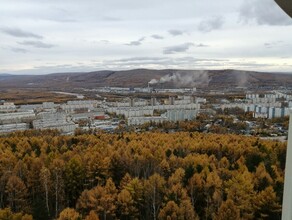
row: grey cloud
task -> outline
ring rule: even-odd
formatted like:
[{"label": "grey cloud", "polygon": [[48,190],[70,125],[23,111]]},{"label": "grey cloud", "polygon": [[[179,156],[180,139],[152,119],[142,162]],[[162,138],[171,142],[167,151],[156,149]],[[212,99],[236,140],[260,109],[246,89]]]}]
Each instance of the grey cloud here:
[{"label": "grey cloud", "polygon": [[202,43],[194,45],[197,47],[208,47],[210,46]]},{"label": "grey cloud", "polygon": [[123,20],[117,17],[108,16],[104,16],[103,15],[102,20],[107,21],[112,21],[112,22],[116,21],[120,21]]},{"label": "grey cloud", "polygon": [[163,53],[166,54],[172,54],[180,52],[186,52],[190,47],[195,46],[193,43],[188,42],[180,45],[178,45],[164,48]]},{"label": "grey cloud", "polygon": [[264,46],[267,48],[272,48],[277,47],[282,45],[284,43],[281,41],[276,41],[272,42],[268,42],[264,43]]},{"label": "grey cloud", "polygon": [[190,68],[210,66],[220,66],[223,62],[227,62],[230,60],[224,59],[200,59],[192,57],[187,56],[187,57],[174,58],[170,57],[131,57],[122,59],[110,60],[103,60],[102,64],[110,67],[120,69],[124,67],[131,68],[139,68],[137,67],[146,68],[152,68],[154,64],[158,68]]},{"label": "grey cloud", "polygon": [[28,74],[32,75],[49,74],[55,73],[72,72],[78,72],[95,71],[96,69],[95,67],[83,65],[84,66],[79,65],[75,65],[67,64],[61,65],[53,64],[52,62],[52,64],[36,66],[34,66],[30,69],[21,70],[15,71],[10,71],[14,74]]},{"label": "grey cloud", "polygon": [[163,39],[164,39],[164,37],[160,35],[155,34],[151,36],[153,38],[158,40]]},{"label": "grey cloud", "polygon": [[227,65],[230,65],[238,68],[242,67],[244,68],[248,68],[252,69],[260,67],[271,67],[280,66],[277,64],[265,63],[261,63],[253,62],[249,61],[251,62],[228,62]]},{"label": "grey cloud", "polygon": [[111,61],[123,63],[134,62],[157,62],[174,60],[180,62],[223,62],[230,61],[227,59],[202,59],[196,58],[189,56],[185,56],[187,57],[174,58],[176,59],[169,57],[131,57],[122,59],[112,60]]},{"label": "grey cloud", "polygon": [[57,45],[49,44],[39,41],[22,41],[24,42],[19,42],[17,43],[21,45],[32,46],[36,48],[43,48],[48,49],[56,46]]},{"label": "grey cloud", "polygon": [[136,41],[132,41],[129,43],[128,43],[124,45],[131,46],[138,46],[142,44],[142,43],[145,39],[145,37],[143,37],[141,38]]},{"label": "grey cloud", "polygon": [[45,19],[42,20],[54,21],[53,22],[68,23],[73,23],[78,22],[78,20],[67,18],[47,18]]},{"label": "grey cloud", "polygon": [[201,21],[198,27],[198,30],[202,32],[212,32],[210,31],[221,29],[224,23],[224,18],[221,16],[215,16],[210,18],[209,18],[205,20]]},{"label": "grey cloud", "polygon": [[78,21],[78,20],[75,19],[70,11],[70,10],[53,6],[48,9],[49,13],[46,13],[42,15],[40,15],[38,16],[42,19],[40,20],[46,20],[55,22],[66,23],[74,23]]},{"label": "grey cloud", "polygon": [[43,37],[39,35],[29,32],[16,28],[2,28],[1,30],[2,32],[15,37],[22,38],[29,38],[42,39]]},{"label": "grey cloud", "polygon": [[240,8],[239,12],[240,16],[240,21],[244,22],[245,23],[254,22],[259,25],[277,25],[281,26],[292,25],[292,21],[291,20],[279,7],[273,0],[245,0],[241,7]]},{"label": "grey cloud", "polygon": [[130,58],[121,59],[113,60],[108,60],[104,61],[104,64],[117,65],[123,66],[124,65],[133,65],[131,66],[140,65],[161,65],[167,65],[173,63],[169,58],[157,57],[132,57]]},{"label": "grey cloud", "polygon": [[129,57],[131,58],[118,59],[114,61],[125,62],[140,61],[149,61],[160,60],[164,60],[167,58],[161,57]]},{"label": "grey cloud", "polygon": [[266,43],[263,45],[267,48],[271,48],[273,45],[270,43]]},{"label": "grey cloud", "polygon": [[28,51],[28,50],[20,48],[11,48],[11,52],[12,51],[16,53],[27,53]]},{"label": "grey cloud", "polygon": [[100,40],[100,42],[105,44],[109,44],[111,42],[108,40]]},{"label": "grey cloud", "polygon": [[129,43],[125,45],[132,46],[138,46],[142,44],[141,41],[132,41]]},{"label": "grey cloud", "polygon": [[171,30],[170,30],[167,32],[173,36],[177,36],[185,34],[184,33],[184,31],[173,29]]}]

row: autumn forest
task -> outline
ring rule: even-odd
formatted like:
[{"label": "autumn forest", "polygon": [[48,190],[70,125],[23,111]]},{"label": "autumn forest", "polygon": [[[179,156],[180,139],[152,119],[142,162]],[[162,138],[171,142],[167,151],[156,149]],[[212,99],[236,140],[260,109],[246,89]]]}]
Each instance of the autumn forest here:
[{"label": "autumn forest", "polygon": [[208,134],[188,132],[169,133],[155,132],[110,134],[100,132],[67,136],[61,135],[56,131],[25,131],[0,137],[0,219],[26,220],[37,219],[109,220],[114,219],[128,220],[133,219],[177,219],[182,220],[197,219],[210,220],[267,219],[276,220],[281,218],[281,206],[283,190],[283,183],[286,149],[286,143],[271,141],[265,141],[258,138],[227,134]]}]

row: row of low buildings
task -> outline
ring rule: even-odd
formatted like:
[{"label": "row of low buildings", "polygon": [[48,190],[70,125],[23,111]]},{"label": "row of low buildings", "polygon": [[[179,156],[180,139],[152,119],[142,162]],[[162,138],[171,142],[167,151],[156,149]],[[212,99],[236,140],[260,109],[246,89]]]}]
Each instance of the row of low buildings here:
[{"label": "row of low buildings", "polygon": [[29,129],[29,124],[25,123],[16,123],[12,124],[4,124],[0,125],[0,133],[6,133],[18,131],[24,131]]},{"label": "row of low buildings", "polygon": [[246,112],[252,112],[254,117],[257,118],[269,118],[269,119],[287,116],[289,115],[289,110],[292,106],[292,95],[288,95],[280,92],[275,92],[272,94],[261,94],[263,95],[255,94],[248,94],[246,95],[246,99],[242,101],[243,100],[233,103],[226,103],[221,105],[222,110],[223,109],[228,108],[239,108],[245,111]]},{"label": "row of low buildings", "polygon": [[0,106],[14,106],[14,108],[10,108],[10,112],[0,113],[0,133],[10,132],[18,130],[26,130],[31,128],[38,129],[56,129],[61,131],[64,133],[73,133],[78,126],[78,122],[82,120],[93,120],[97,118],[106,118],[103,110],[96,108],[101,102],[94,100],[83,100],[81,101],[69,101],[64,104],[56,104],[52,102],[45,102],[41,104],[31,105],[22,105],[17,107],[13,104],[3,104]]},{"label": "row of low buildings", "polygon": [[128,125],[132,126],[133,125],[141,125],[147,123],[162,123],[167,121],[178,122],[176,121],[192,120],[197,116],[198,110],[192,109],[180,109],[176,110],[169,110],[165,113],[160,116],[143,116],[129,117],[128,120]]},{"label": "row of low buildings", "polygon": [[72,133],[78,126],[92,128],[114,128],[118,126],[118,122],[113,122],[105,112],[124,116],[129,125],[138,125],[152,121],[156,122],[169,121],[191,120],[195,118],[200,108],[200,102],[205,102],[205,99],[195,99],[190,96],[179,96],[178,98],[172,97],[165,100],[157,100],[156,98],[152,98],[149,100],[128,98],[120,102],[111,102],[92,100],[69,101],[63,104],[58,104],[51,102],[45,102],[41,104],[33,105],[27,105],[15,106],[13,103],[5,104],[6,109],[10,109],[10,112],[1,113],[0,116],[0,132],[2,133],[6,131],[23,130],[31,128],[38,129],[57,129],[65,133]]},{"label": "row of low buildings", "polygon": [[[155,100],[157,99],[152,97],[149,104],[141,107],[115,108],[109,108],[108,111],[113,113],[125,115],[127,119],[129,125],[139,125],[150,122],[161,123],[165,121],[176,121],[191,120],[196,118],[197,114],[200,109],[200,104],[191,96],[179,96],[178,98],[172,97],[166,100],[161,101]],[[201,99],[199,101],[205,102],[205,100]],[[157,115],[157,111],[161,113],[160,115]]]},{"label": "row of low buildings", "polygon": [[9,102],[5,102],[3,101],[0,105],[0,113],[11,112],[11,111],[15,111],[16,107],[14,104],[14,103]]},{"label": "row of low buildings", "polygon": [[165,93],[184,94],[191,94],[196,92],[197,91],[196,88],[178,88],[174,89],[160,88],[154,88],[147,86],[149,87],[139,88],[133,88],[115,87],[103,87],[95,89],[89,89],[91,90],[85,89],[84,91],[98,92],[101,93],[117,93],[121,94],[140,93]]}]

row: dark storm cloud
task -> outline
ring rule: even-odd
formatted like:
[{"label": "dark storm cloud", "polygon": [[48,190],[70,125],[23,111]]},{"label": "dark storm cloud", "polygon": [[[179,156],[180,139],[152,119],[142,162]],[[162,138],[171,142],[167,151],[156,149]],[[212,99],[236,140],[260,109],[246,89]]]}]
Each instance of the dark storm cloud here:
[{"label": "dark storm cloud", "polygon": [[173,29],[171,30],[170,30],[167,32],[173,36],[177,36],[185,34],[184,33],[184,31]]},{"label": "dark storm cloud", "polygon": [[159,40],[164,39],[164,37],[160,35],[155,34],[151,36],[153,38]]},{"label": "dark storm cloud", "polygon": [[16,28],[1,28],[0,30],[4,33],[9,35],[12,36],[20,38],[29,38],[42,39],[43,37],[39,35],[26,31]]},{"label": "dark storm cloud", "polygon": [[164,48],[163,53],[166,54],[172,54],[181,52],[185,52],[191,47],[196,46],[192,43],[189,42],[182,44],[168,47]]},{"label": "dark storm cloud", "polygon": [[31,46],[37,48],[42,48],[49,49],[56,46],[57,45],[49,44],[39,41],[24,41],[22,42],[18,42],[18,44],[27,46]]},{"label": "dark storm cloud", "polygon": [[142,43],[145,39],[145,37],[143,37],[141,38],[136,41],[132,41],[129,43],[128,43],[124,45],[131,46],[138,46],[142,44]]},{"label": "dark storm cloud", "polygon": [[292,25],[292,21],[279,7],[273,0],[245,0],[241,7],[240,8],[240,20],[244,22],[244,23],[255,22],[259,25],[270,25],[274,26],[278,25],[281,26]]},{"label": "dark storm cloud", "polygon": [[224,18],[221,16],[214,16],[216,17],[212,17],[205,20],[201,21],[198,27],[198,30],[202,32],[212,32],[210,31],[221,29],[224,23]]}]

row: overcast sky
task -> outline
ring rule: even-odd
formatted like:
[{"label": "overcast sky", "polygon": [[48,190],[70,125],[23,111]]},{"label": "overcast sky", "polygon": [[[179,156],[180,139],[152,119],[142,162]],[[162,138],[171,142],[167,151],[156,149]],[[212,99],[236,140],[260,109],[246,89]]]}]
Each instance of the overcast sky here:
[{"label": "overcast sky", "polygon": [[292,20],[271,0],[143,0],[36,0],[0,0],[0,73],[39,74],[58,72],[102,70],[107,69],[116,70],[138,68],[151,68],[160,69],[167,68],[190,69],[223,69],[228,68],[246,70],[269,71],[285,71],[292,72]]}]

